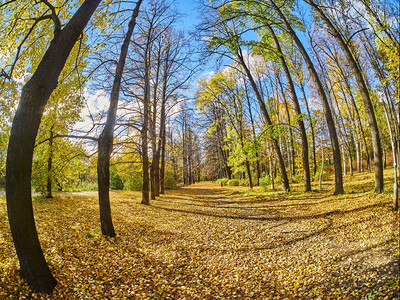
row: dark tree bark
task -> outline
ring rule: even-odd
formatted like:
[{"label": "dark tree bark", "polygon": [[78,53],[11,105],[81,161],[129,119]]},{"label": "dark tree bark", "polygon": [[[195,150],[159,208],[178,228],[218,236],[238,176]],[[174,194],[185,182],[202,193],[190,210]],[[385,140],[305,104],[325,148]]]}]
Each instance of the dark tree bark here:
[{"label": "dark tree bark", "polygon": [[50,130],[49,145],[49,153],[47,171],[47,183],[46,187],[47,193],[46,198],[51,199],[49,198],[53,198],[52,191],[52,173],[51,175],[52,170],[53,152],[53,148],[54,134],[53,130],[54,126],[52,126]]},{"label": "dark tree bark", "polygon": [[295,42],[301,53],[306,63],[308,69],[312,77],[317,89],[319,95],[321,99],[326,120],[328,127],[329,132],[332,145],[333,157],[334,161],[335,177],[335,194],[340,194],[344,193],[343,183],[343,179],[340,148],[339,143],[335,126],[333,119],[332,112],[324,89],[320,79],[310,58],[306,50],[290,24],[280,9],[273,0],[269,0],[269,1],[274,9],[278,14],[285,26],[288,32]]},{"label": "dark tree bark", "polygon": [[165,158],[166,136],[166,113],[167,91],[167,86],[169,58],[169,45],[167,45],[166,56],[164,66],[163,82],[162,95],[162,99],[160,117],[160,137],[158,145],[158,157],[161,161],[160,160],[159,177],[159,188],[160,194],[165,194]]},{"label": "dark tree bark", "polygon": [[98,159],[97,163],[98,185],[98,190],[100,214],[100,218],[102,234],[108,236],[113,237],[115,236],[115,232],[112,221],[109,192],[110,184],[110,172],[109,168],[110,164],[110,159],[113,146],[113,137],[118,105],[121,82],[130,42],[136,22],[142,0],[138,0],[132,14],[132,16],[128,26],[128,30],[125,36],[121,49],[119,60],[116,69],[111,93],[110,102],[106,123],[102,133],[100,134],[98,142]]},{"label": "dark tree bark", "polygon": [[[247,76],[255,94],[257,99],[265,121],[268,126],[273,126],[272,122],[270,118],[263,99],[260,93],[256,83],[248,67],[244,60],[243,53],[239,49],[237,57]],[[274,148],[278,157],[282,183],[282,187],[283,191],[290,191],[289,181],[287,175],[287,173],[284,161],[278,141],[274,138],[272,138]]]},{"label": "dark tree bark", "polygon": [[312,143],[313,163],[313,175],[315,175],[317,171],[316,154],[316,148],[315,131],[312,116],[310,111],[307,97],[305,91],[303,82],[301,82],[300,85],[301,90],[303,95],[307,113],[308,119],[310,124]]},{"label": "dark tree bark", "polygon": [[367,116],[371,134],[373,148],[375,171],[375,186],[374,193],[382,193],[384,188],[383,175],[382,148],[379,135],[379,131],[372,102],[370,98],[369,92],[363,76],[361,68],[357,62],[350,49],[340,33],[321,9],[317,4],[310,0],[303,0],[309,4],[324,22],[328,28],[330,33],[333,35],[344,53],[347,61],[355,76],[357,85],[364,103],[364,105]]},{"label": "dark tree bark", "polygon": [[146,205],[150,205],[149,196],[149,185],[150,181],[149,174],[149,168],[148,145],[148,134],[149,112],[149,104],[150,106],[149,95],[150,84],[149,81],[149,68],[147,60],[147,55],[145,55],[144,87],[143,104],[144,109],[143,110],[143,121],[141,133],[142,141],[141,149],[142,159],[142,198],[141,203]]},{"label": "dark tree bark", "polygon": [[[304,191],[311,191],[311,181],[309,161],[308,142],[304,122],[302,117],[298,119],[297,123],[299,127],[302,144],[302,160],[303,164],[304,184]],[[273,37],[277,51],[285,73],[289,86],[290,92],[292,96],[292,100],[294,104],[295,112],[300,116],[302,114],[292,78],[284,56],[280,44],[272,27],[268,25],[268,27]],[[293,149],[293,138],[291,138],[292,147]],[[294,167],[292,171],[295,171]]]},{"label": "dark tree bark", "polygon": [[[290,178],[292,179],[295,174],[296,170],[295,163],[295,153],[294,140],[293,131],[291,125],[291,120],[289,108],[285,90],[282,83],[280,79],[280,75],[276,71],[276,81],[280,88],[285,109],[289,126],[288,125],[289,139],[286,139],[287,156],[289,169],[290,173]],[[289,144],[290,142],[290,146],[289,148]]]},{"label": "dark tree bark", "polygon": [[245,87],[245,94],[247,102],[248,107],[248,111],[251,125],[253,138],[253,142],[256,152],[255,151],[256,161],[257,183],[258,184],[259,184],[261,176],[260,165],[260,161],[258,147],[259,149],[258,144],[256,140],[256,132],[255,128],[254,119],[251,107],[250,98],[248,92],[248,88],[246,84]]},{"label": "dark tree bark", "polygon": [[160,149],[158,146],[157,140],[156,125],[157,127],[158,94],[159,84],[161,68],[161,54],[162,46],[158,45],[155,72],[156,72],[155,77],[153,88],[152,118],[150,125],[151,138],[152,150],[152,161],[150,170],[151,180],[151,199],[155,200],[158,195],[159,197],[160,185],[160,172],[159,168],[160,154]]},{"label": "dark tree bark", "polygon": [[58,283],[52,275],[42,252],[37,233],[33,214],[31,194],[31,177],[33,153],[35,141],[44,109],[52,92],[57,86],[59,76],[67,60],[72,49],[101,0],[85,0],[67,24],[63,29],[57,28],[52,41],[32,77],[23,87],[20,101],[12,125],[7,154],[6,192],[8,216],[14,243],[21,268],[21,274],[33,288],[41,292],[50,293]]},{"label": "dark tree bark", "polygon": [[160,138],[161,146],[161,152],[160,171],[160,194],[164,194],[165,192],[165,166],[166,146],[166,131],[165,124]]}]

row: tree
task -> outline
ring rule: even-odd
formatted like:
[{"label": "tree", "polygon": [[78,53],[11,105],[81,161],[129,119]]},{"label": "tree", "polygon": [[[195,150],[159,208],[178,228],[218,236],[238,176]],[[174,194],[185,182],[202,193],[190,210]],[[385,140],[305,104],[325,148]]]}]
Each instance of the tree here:
[{"label": "tree", "polygon": [[363,73],[348,45],[350,41],[345,42],[342,35],[323,11],[316,3],[310,0],[305,0],[305,2],[309,4],[323,21],[340,46],[355,77],[357,85],[362,97],[368,121],[372,139],[372,143],[374,151],[375,175],[375,193],[382,193],[384,188],[383,175],[382,148],[380,140],[378,126],[375,115],[374,109],[367,86],[363,77]]},{"label": "tree", "polygon": [[268,1],[279,16],[293,40],[294,40],[302,55],[304,60],[316,86],[319,95],[321,99],[327,124],[329,131],[332,144],[333,155],[335,172],[335,194],[340,194],[344,192],[343,185],[343,178],[341,160],[340,148],[337,136],[337,134],[331,110],[324,88],[312,62],[307,52],[299,38],[282,11],[273,0],[268,0]]},{"label": "tree", "polygon": [[311,191],[311,180],[309,162],[308,144],[306,132],[300,107],[292,77],[287,64],[282,50],[278,39],[271,25],[267,24],[266,26],[272,35],[279,58],[284,70],[289,87],[289,88],[298,118],[297,122],[299,127],[302,143],[302,155],[304,178],[304,191]]},{"label": "tree", "polygon": [[[220,14],[220,19],[212,22],[215,27],[212,32],[209,33],[209,48],[215,51],[220,47],[224,47],[234,56],[230,57],[240,66],[241,70],[246,76],[249,81],[255,95],[266,126],[271,129],[273,129],[274,125],[266,108],[263,96],[257,84],[251,69],[245,52],[242,48],[245,43],[241,38],[240,33],[240,23],[231,18],[228,10],[227,14],[223,10]],[[289,191],[290,189],[287,173],[281,149],[276,138],[272,136],[273,146],[277,154],[281,176],[282,188],[285,191]]]},{"label": "tree", "polygon": [[113,144],[113,135],[118,105],[120,89],[126,59],[133,32],[136,24],[136,20],[142,0],[138,0],[133,11],[121,49],[120,56],[116,68],[110,99],[110,103],[105,126],[99,137],[98,144],[98,161],[97,165],[98,179],[98,189],[100,213],[101,229],[103,234],[111,237],[115,236],[115,232],[112,221],[109,196],[110,180],[110,160]]},{"label": "tree", "polygon": [[39,291],[50,293],[57,283],[51,273],[43,254],[38,238],[32,209],[31,188],[32,158],[35,141],[44,109],[51,94],[57,86],[59,76],[66,62],[73,47],[80,36],[101,0],[85,0],[66,25],[62,28],[54,8],[50,15],[55,24],[54,36],[47,50],[31,78],[23,87],[19,104],[13,120],[7,153],[6,196],[9,222],[21,269],[21,274],[33,288]]},{"label": "tree", "polygon": [[244,113],[244,90],[234,81],[240,78],[233,71],[229,72],[220,72],[212,77],[207,83],[202,80],[200,90],[197,92],[198,96],[197,105],[203,113],[211,109],[214,103],[218,103],[224,111],[224,117],[227,120],[226,129],[228,133],[228,140],[233,144],[231,154],[228,160],[233,168],[237,172],[244,163],[249,181],[249,188],[253,187],[250,161],[255,159],[251,154],[255,154],[255,151],[250,151],[253,142],[249,142],[246,133],[246,128]]}]

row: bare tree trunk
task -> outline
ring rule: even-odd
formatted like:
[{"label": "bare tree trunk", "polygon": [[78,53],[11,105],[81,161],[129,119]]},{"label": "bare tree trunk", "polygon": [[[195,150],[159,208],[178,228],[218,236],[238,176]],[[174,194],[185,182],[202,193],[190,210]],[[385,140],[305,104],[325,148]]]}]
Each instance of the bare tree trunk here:
[{"label": "bare tree trunk", "polygon": [[381,140],[382,149],[383,155],[382,153],[383,159],[383,167],[385,170],[387,166],[386,165],[386,155],[385,142],[385,138],[383,132],[382,127],[379,127],[380,134]]},{"label": "bare tree trunk", "polygon": [[313,175],[315,175],[317,171],[316,154],[316,148],[315,131],[313,122],[309,107],[308,103],[308,99],[307,99],[304,87],[304,85],[301,81],[300,85],[301,89],[304,99],[306,107],[308,117],[310,125],[312,138],[312,143],[313,163]]},{"label": "bare tree trunk", "polygon": [[322,177],[324,166],[324,151],[323,147],[324,143],[323,144],[324,135],[323,130],[322,128],[321,135],[321,168],[319,176],[319,189],[322,190]]},{"label": "bare tree trunk", "polygon": [[[265,104],[260,93],[252,75],[244,60],[243,54],[240,48],[237,56],[241,64],[244,69],[247,76],[254,91],[264,118],[264,120],[269,127],[273,125],[265,106]],[[287,175],[286,169],[283,157],[278,142],[275,138],[272,138],[273,142],[274,148],[278,157],[279,164],[281,176],[282,186],[283,191],[287,192],[290,191],[289,181]]]},{"label": "bare tree trunk", "polygon": [[[286,142],[290,142],[290,150],[288,146],[287,147],[288,159],[288,163],[290,167],[291,175],[290,174],[291,179],[292,179],[296,172],[295,159],[295,153],[294,140],[292,127],[290,126],[291,122],[290,111],[289,112],[288,102],[286,98],[284,89],[278,74],[276,75],[277,81],[281,90],[283,100],[288,120],[289,141]],[[285,65],[286,65],[286,61],[284,59],[283,54],[284,53],[280,52],[281,62]],[[297,98],[294,90],[293,91],[291,90],[292,97],[296,97],[297,100]],[[276,40],[276,45],[280,46],[279,45],[278,42]],[[289,78],[291,79],[290,73],[288,74]],[[289,72],[288,68],[287,71]],[[294,89],[294,85],[293,88]]]},{"label": "bare tree trunk", "polygon": [[387,108],[385,103],[383,103],[385,114],[389,131],[390,138],[392,151],[393,159],[393,165],[394,171],[393,169],[394,174],[393,187],[393,210],[398,211],[399,195],[398,183],[397,174],[397,170],[399,161],[398,161],[396,145],[395,138],[393,134],[392,128]]},{"label": "bare tree trunk", "polygon": [[256,141],[256,133],[253,115],[251,107],[250,98],[248,94],[248,89],[246,84],[245,87],[245,91],[248,108],[249,115],[252,128],[253,142],[253,144],[255,148],[256,164],[257,180],[257,184],[259,184],[261,176],[260,165],[260,161],[258,148],[258,144]]},{"label": "bare tree trunk", "polygon": [[343,162],[343,175],[345,176],[347,175],[346,162],[346,158],[344,146],[342,146],[342,150]]},{"label": "bare tree trunk", "polygon": [[161,154],[160,173],[160,194],[164,194],[165,192],[165,165],[166,145],[166,131],[165,124],[162,132],[160,142],[161,140]]},{"label": "bare tree trunk", "polygon": [[51,293],[57,283],[51,273],[43,254],[38,237],[33,214],[31,192],[31,179],[33,152],[36,137],[44,109],[52,92],[57,86],[59,76],[67,60],[72,49],[101,0],[85,0],[63,29],[56,28],[53,40],[31,78],[23,87],[20,100],[12,125],[7,154],[6,181],[6,191],[8,218],[14,243],[21,268],[21,276],[35,289],[41,292]]},{"label": "bare tree trunk", "polygon": [[160,150],[157,146],[157,135],[156,131],[157,121],[157,104],[158,96],[159,80],[161,68],[161,47],[159,45],[156,59],[157,63],[155,68],[156,70],[155,79],[153,88],[152,119],[150,130],[151,134],[152,154],[153,154],[151,168],[150,167],[151,183],[151,199],[154,200],[159,194],[160,187],[159,178],[159,170]]},{"label": "bare tree trunk", "polygon": [[108,236],[113,237],[115,236],[115,232],[112,221],[109,192],[110,186],[110,169],[109,171],[111,152],[112,154],[114,129],[117,113],[120,89],[123,72],[131,38],[134,28],[136,24],[136,20],[142,0],[138,0],[129,23],[127,32],[122,45],[119,60],[116,69],[110,99],[110,103],[105,126],[99,137],[98,144],[98,159],[97,164],[98,186],[98,190],[100,214],[100,219],[102,234]]},{"label": "bare tree trunk", "polygon": [[149,168],[148,145],[148,129],[149,117],[150,93],[150,89],[149,76],[150,68],[148,60],[148,47],[147,47],[145,55],[144,85],[143,104],[143,121],[141,133],[141,137],[142,139],[141,143],[142,161],[142,197],[141,204],[150,205],[149,192],[149,186],[150,182],[149,173]]},{"label": "bare tree trunk", "polygon": [[273,0],[268,0],[271,4],[280,17],[286,28],[298,47],[304,59],[315,84],[319,95],[321,99],[328,128],[330,135],[332,146],[333,155],[335,172],[335,194],[341,194],[344,192],[343,185],[343,178],[341,161],[340,148],[337,136],[337,134],[330,106],[322,84],[320,79],[310,58],[306,50],[298,37],[293,29],[280,9]]},{"label": "bare tree trunk", "polygon": [[369,93],[368,89],[363,76],[362,71],[351,51],[348,44],[344,41],[342,36],[340,33],[321,9],[317,4],[310,0],[303,0],[309,4],[324,22],[338,43],[346,57],[347,61],[355,76],[357,85],[362,97],[370,128],[374,153],[375,175],[375,186],[374,193],[382,193],[384,188],[383,176],[382,147],[380,142],[378,125],[376,119],[373,105]]},{"label": "bare tree trunk", "polygon": [[348,149],[349,155],[348,154],[349,159],[350,175],[351,176],[353,176],[353,163],[351,150],[350,148]]}]

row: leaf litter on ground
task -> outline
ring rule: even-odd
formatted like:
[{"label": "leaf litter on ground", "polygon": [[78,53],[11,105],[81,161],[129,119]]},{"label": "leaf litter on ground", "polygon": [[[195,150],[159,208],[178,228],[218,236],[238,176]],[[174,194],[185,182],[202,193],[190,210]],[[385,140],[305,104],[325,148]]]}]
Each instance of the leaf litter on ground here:
[{"label": "leaf litter on ground", "polygon": [[301,186],[289,193],[250,190],[236,187],[221,187],[211,183],[199,183],[174,191],[169,191],[147,206],[140,205],[140,194],[135,192],[111,192],[112,214],[117,235],[114,239],[102,236],[99,227],[97,194],[61,194],[53,199],[33,198],[34,210],[39,236],[44,253],[58,284],[51,295],[36,293],[19,275],[19,267],[9,228],[4,197],[0,198],[0,299],[397,299],[399,295],[399,250],[398,213],[391,211],[391,194],[387,193],[378,195],[368,191],[358,192],[357,183],[364,187],[365,173],[346,183],[346,189],[354,192],[333,197],[331,189],[301,193]]}]

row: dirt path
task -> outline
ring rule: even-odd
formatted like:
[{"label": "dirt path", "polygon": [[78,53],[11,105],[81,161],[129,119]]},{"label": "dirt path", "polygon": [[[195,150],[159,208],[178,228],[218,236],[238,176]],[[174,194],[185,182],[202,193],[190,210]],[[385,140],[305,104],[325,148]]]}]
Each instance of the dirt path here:
[{"label": "dirt path", "polygon": [[[46,257],[51,263],[51,268],[59,283],[52,296],[39,296],[44,299],[233,299],[317,299],[395,299],[399,296],[398,283],[398,216],[390,210],[390,196],[370,193],[353,194],[331,197],[328,192],[313,192],[305,194],[299,192],[259,194],[234,188],[220,187],[212,183],[201,183],[162,195],[149,206],[140,205],[140,192],[111,192],[111,199],[113,218],[118,237],[112,239],[104,238],[99,231],[97,192],[63,194],[52,200],[34,200],[35,215],[42,245]],[[0,299],[4,296],[35,298],[34,293],[18,276],[18,266],[6,219],[4,198],[0,198],[0,282]]]}]

